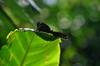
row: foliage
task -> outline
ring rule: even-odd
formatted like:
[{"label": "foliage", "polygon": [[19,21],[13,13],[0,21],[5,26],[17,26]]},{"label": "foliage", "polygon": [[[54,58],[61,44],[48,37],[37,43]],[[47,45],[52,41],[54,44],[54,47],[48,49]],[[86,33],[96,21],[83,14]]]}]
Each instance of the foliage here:
[{"label": "foliage", "polygon": [[41,8],[41,12],[40,13],[27,2],[24,1],[26,0],[0,0],[0,47],[3,45],[7,44],[6,41],[6,37],[8,33],[16,28],[23,27],[35,28],[36,22],[38,21],[42,21],[49,25],[52,29],[52,30],[57,31],[61,31],[68,35],[69,37],[69,39],[64,41],[61,45],[61,55],[60,66],[76,66],[74,65],[81,66],[100,66],[100,60],[99,62],[100,55],[100,51],[99,53],[100,47],[100,10],[100,0],[33,0],[38,6],[39,7]]},{"label": "foliage", "polygon": [[[60,39],[56,39],[51,41],[47,41],[38,36],[35,32],[25,31],[26,32],[17,30],[10,32],[7,37],[7,44],[2,47],[0,51],[0,66],[57,66],[59,65],[60,53],[60,48],[59,44],[61,41]],[[45,32],[44,35],[47,35]]]}]

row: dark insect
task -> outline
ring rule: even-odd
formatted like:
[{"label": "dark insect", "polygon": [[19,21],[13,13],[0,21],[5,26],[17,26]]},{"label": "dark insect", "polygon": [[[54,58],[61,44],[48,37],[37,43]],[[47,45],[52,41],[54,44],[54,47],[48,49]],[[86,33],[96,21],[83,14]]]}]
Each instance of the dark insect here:
[{"label": "dark insect", "polygon": [[38,22],[37,25],[37,31],[40,31],[49,33],[53,34],[53,36],[60,38],[62,38],[67,39],[67,35],[64,34],[64,33],[52,31],[48,25],[44,23],[40,22]]}]

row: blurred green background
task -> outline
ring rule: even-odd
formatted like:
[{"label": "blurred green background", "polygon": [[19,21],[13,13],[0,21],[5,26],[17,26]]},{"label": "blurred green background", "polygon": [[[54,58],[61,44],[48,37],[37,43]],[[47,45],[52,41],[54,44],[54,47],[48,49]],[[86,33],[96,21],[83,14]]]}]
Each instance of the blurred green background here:
[{"label": "blurred green background", "polygon": [[[100,0],[0,0],[0,47],[2,47],[2,45],[6,44],[6,37],[9,32],[17,28],[23,27],[32,28],[36,29],[36,23],[37,21],[41,21],[47,24],[51,27],[51,29],[55,31],[59,31],[64,33],[68,35],[68,40],[63,41],[61,45],[61,51],[60,66],[100,66],[100,26]],[[34,4],[37,4],[38,7],[33,7]],[[33,3],[31,5],[31,2],[35,2]]]}]

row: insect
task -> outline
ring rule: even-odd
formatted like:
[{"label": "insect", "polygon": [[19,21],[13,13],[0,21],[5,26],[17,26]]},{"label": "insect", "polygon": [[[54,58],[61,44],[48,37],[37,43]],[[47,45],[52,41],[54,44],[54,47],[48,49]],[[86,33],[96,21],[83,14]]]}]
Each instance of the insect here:
[{"label": "insect", "polygon": [[[57,38],[61,38],[66,39],[69,37],[65,34],[60,32],[56,32],[50,29],[50,27],[46,24],[42,22],[37,22],[37,27],[34,31],[34,29],[26,28],[19,28],[19,30],[24,31],[32,31],[36,33],[37,35],[46,40],[53,40]],[[45,36],[43,32],[49,33],[53,35],[53,36],[48,35],[46,34]]]},{"label": "insect", "polygon": [[53,36],[57,37],[58,38],[62,38],[67,39],[67,35],[63,33],[59,32],[56,32],[50,29],[50,27],[46,24],[42,22],[38,22],[37,25],[37,29],[35,30],[45,32],[53,34]]}]

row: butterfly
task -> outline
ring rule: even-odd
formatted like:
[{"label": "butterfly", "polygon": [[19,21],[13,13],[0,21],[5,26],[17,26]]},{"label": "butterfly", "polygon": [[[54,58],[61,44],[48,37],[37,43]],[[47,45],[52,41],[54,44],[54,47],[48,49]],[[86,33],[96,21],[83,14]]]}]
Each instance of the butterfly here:
[{"label": "butterfly", "polygon": [[[48,41],[52,41],[58,38],[67,39],[69,37],[65,34],[60,32],[56,32],[50,29],[50,27],[46,24],[42,22],[37,22],[37,28],[35,30],[30,28],[19,28],[19,30],[24,31],[31,31],[36,33],[34,34],[36,34],[43,39]],[[52,35],[53,36],[50,35],[51,33]],[[45,32],[45,33],[44,34],[44,32]],[[48,33],[50,34],[47,34]]]},{"label": "butterfly", "polygon": [[36,30],[38,31],[45,32],[53,34],[53,36],[58,37],[56,38],[60,38],[67,39],[69,37],[65,34],[60,32],[56,32],[50,29],[50,27],[46,24],[42,22],[37,22],[37,29]]}]

